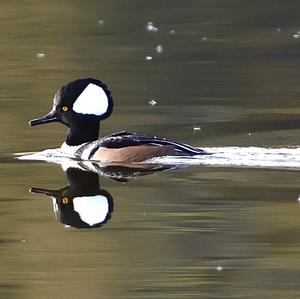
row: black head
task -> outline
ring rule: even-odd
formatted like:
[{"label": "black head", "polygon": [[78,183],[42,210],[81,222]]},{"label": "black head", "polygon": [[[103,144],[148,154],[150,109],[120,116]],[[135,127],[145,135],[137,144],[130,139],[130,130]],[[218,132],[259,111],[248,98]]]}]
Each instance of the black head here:
[{"label": "black head", "polygon": [[71,82],[65,85],[58,90],[54,97],[52,110],[46,115],[40,118],[29,121],[30,126],[38,125],[53,122],[61,122],[71,129],[80,130],[97,130],[97,134],[98,136],[99,125],[99,121],[109,117],[113,109],[113,102],[111,94],[106,85],[99,80],[89,78],[84,79],[79,79]]},{"label": "black head", "polygon": [[76,168],[69,168],[66,170],[70,184],[70,185],[64,188],[57,190],[53,190],[31,187],[29,192],[46,195],[52,197],[54,201],[54,205],[53,205],[55,214],[60,222],[66,225],[78,228],[94,228],[99,227],[105,224],[110,220],[113,210],[113,198],[107,191],[99,188],[98,174],[84,171]]}]

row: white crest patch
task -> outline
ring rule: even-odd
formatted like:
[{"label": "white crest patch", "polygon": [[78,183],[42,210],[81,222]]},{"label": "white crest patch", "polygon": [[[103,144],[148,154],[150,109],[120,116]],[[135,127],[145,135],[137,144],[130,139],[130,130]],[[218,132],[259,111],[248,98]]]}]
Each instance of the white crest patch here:
[{"label": "white crest patch", "polygon": [[74,209],[79,215],[82,221],[90,225],[91,226],[104,221],[109,211],[109,205],[108,200],[105,196],[101,195],[98,195],[94,196],[89,196],[77,197],[73,199],[73,203]]},{"label": "white crest patch", "polygon": [[83,91],[76,100],[73,105],[73,110],[78,113],[85,114],[91,114],[95,115],[100,116],[106,113],[108,109],[109,103],[108,97],[104,91],[100,86],[90,83]]}]

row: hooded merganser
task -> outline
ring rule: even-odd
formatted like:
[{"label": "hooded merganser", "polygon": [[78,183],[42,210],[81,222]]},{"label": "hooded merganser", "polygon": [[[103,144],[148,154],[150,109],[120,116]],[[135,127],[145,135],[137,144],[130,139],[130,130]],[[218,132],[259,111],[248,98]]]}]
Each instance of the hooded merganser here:
[{"label": "hooded merganser", "polygon": [[155,157],[171,155],[190,156],[208,154],[203,150],[193,147],[189,145],[154,136],[148,136],[143,134],[131,133],[124,131],[112,134],[98,139],[99,129],[100,129],[99,122],[107,118],[111,115],[113,108],[113,102],[111,93],[105,84],[99,80],[90,78],[80,79],[70,82],[59,89],[55,95],[52,109],[47,115],[29,122],[30,126],[54,122],[60,122],[64,124],[69,128],[66,139],[62,146],[62,150],[72,155],[76,158],[84,160],[94,160],[108,163],[115,162],[121,163],[132,162],[142,162],[148,159]]}]

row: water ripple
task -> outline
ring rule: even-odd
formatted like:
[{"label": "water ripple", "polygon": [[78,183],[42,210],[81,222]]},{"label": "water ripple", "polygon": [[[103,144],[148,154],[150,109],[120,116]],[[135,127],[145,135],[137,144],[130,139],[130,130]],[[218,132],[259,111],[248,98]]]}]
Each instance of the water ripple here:
[{"label": "water ripple", "polygon": [[183,164],[188,165],[199,165],[222,166],[258,167],[275,168],[300,168],[300,152],[299,148],[273,148],[251,147],[208,147],[203,149],[208,152],[213,154],[209,155],[189,157],[164,157],[152,159],[152,161],[159,162],[165,164],[175,164],[179,165]]}]

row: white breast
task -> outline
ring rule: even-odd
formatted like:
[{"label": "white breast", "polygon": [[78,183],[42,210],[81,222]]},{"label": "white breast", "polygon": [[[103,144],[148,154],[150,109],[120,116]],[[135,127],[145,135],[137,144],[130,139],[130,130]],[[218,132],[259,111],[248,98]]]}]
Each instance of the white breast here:
[{"label": "white breast", "polygon": [[65,141],[61,146],[61,149],[63,153],[67,154],[70,158],[74,158],[75,157],[74,155],[75,153],[83,144],[75,146],[71,146],[67,144],[66,143]]}]

